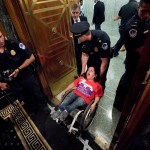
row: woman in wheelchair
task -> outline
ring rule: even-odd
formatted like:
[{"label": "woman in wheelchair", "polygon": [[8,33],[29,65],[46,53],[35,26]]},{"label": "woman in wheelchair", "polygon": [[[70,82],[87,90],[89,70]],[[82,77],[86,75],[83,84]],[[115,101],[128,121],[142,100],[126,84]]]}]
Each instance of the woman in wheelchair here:
[{"label": "woman in wheelchair", "polygon": [[63,121],[66,119],[70,112],[79,107],[87,105],[94,99],[94,103],[91,106],[90,111],[93,111],[96,105],[100,99],[103,95],[102,87],[99,83],[98,81],[98,77],[95,69],[93,66],[88,68],[87,72],[78,78],[65,89],[63,93],[64,93],[63,95],[70,90],[73,89],[68,95],[67,93],[67,95],[59,106],[57,111],[54,112],[51,117],[55,120],[58,119],[61,121]]}]

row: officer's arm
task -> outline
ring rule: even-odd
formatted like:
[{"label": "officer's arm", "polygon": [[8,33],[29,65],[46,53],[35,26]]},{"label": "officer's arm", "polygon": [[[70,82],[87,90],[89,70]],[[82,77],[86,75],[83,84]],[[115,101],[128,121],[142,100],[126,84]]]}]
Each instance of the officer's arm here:
[{"label": "officer's arm", "polygon": [[104,73],[107,68],[108,62],[108,58],[101,58],[100,72],[100,77],[102,77]]},{"label": "officer's arm", "polygon": [[34,62],[35,58],[33,54],[31,54],[31,56],[27,59],[24,61],[22,65],[17,68],[21,69],[26,68],[28,66],[33,62]]},{"label": "officer's arm", "polygon": [[81,73],[82,75],[85,71],[85,70],[87,63],[88,59],[88,55],[86,53],[82,52],[81,60],[82,62],[82,69]]},{"label": "officer's arm", "polygon": [[12,74],[11,73],[9,77],[13,76],[16,77],[17,77],[18,73],[19,75],[20,70],[25,68],[31,64],[35,59],[34,55],[32,53],[31,56],[23,62],[23,64],[19,66],[19,67],[15,69],[13,73]]}]

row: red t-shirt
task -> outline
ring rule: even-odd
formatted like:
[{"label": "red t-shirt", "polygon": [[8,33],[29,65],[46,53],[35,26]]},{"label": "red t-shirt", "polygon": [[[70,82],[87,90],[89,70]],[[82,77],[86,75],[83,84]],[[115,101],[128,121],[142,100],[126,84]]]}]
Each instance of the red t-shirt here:
[{"label": "red t-shirt", "polygon": [[77,95],[83,98],[86,102],[87,104],[91,103],[89,102],[96,97],[100,97],[103,96],[102,86],[97,82],[88,80],[87,79],[83,77],[81,77],[77,78],[74,82],[74,84],[77,88],[74,91]]}]

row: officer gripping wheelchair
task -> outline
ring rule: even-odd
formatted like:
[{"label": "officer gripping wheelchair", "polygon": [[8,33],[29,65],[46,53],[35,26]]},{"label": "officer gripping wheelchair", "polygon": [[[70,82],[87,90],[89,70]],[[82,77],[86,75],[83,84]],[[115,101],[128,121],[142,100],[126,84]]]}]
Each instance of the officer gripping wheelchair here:
[{"label": "officer gripping wheelchair", "polygon": [[[93,104],[94,100],[92,100],[88,105],[81,107],[78,108],[72,111],[69,115],[70,118],[71,116],[71,123],[67,124],[69,123],[67,121],[68,117],[62,122],[67,126],[68,130],[68,133],[73,133],[77,135],[80,135],[81,132],[86,130],[90,125],[92,122],[95,115],[97,108],[97,104],[95,108],[91,113],[90,109],[92,104]],[[73,89],[67,92],[63,95],[62,102],[65,99],[67,95],[73,91]],[[56,119],[56,121],[59,125],[61,122],[59,119]],[[53,113],[55,112],[51,112],[51,114]]]}]

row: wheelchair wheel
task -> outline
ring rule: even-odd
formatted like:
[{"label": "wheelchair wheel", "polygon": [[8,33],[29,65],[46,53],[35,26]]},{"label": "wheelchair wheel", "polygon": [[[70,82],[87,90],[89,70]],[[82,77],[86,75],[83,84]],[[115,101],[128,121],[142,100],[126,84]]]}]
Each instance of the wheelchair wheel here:
[{"label": "wheelchair wheel", "polygon": [[87,129],[92,122],[95,115],[97,108],[97,104],[95,108],[92,112],[90,112],[90,108],[94,101],[95,100],[92,100],[89,105],[88,105],[83,113],[80,123],[79,128],[80,131],[85,130]]}]

